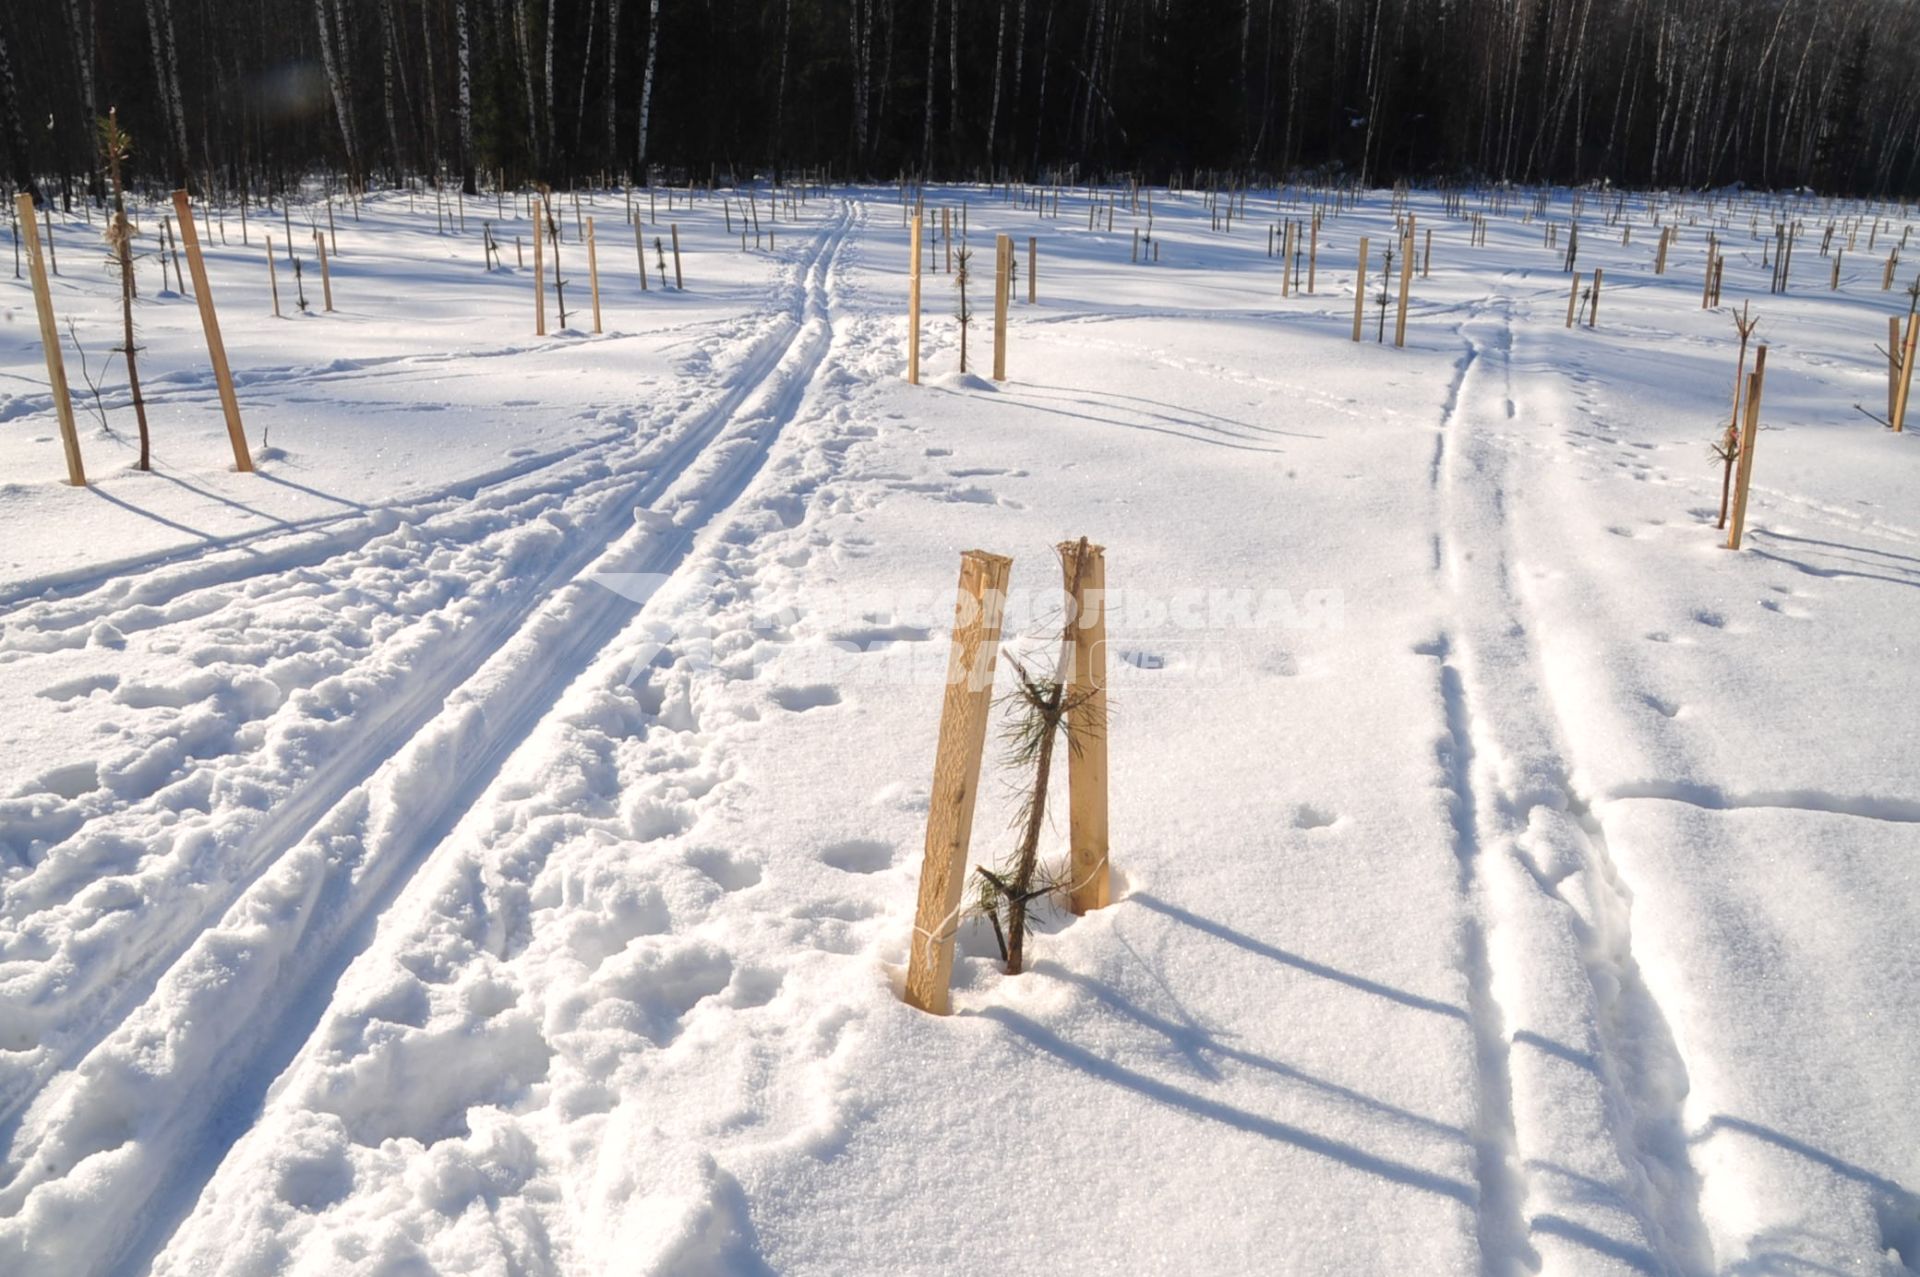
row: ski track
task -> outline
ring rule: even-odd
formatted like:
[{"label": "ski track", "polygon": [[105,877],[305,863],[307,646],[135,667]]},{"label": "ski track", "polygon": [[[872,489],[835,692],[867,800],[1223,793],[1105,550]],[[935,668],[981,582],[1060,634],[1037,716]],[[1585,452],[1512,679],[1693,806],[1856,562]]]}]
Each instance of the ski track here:
[{"label": "ski track", "polygon": [[[1481,1188],[1478,1232],[1488,1277],[1540,1270],[1539,1245],[1551,1239],[1648,1272],[1691,1274],[1711,1271],[1712,1258],[1680,1107],[1687,1091],[1685,1067],[1660,1008],[1640,974],[1631,948],[1631,896],[1608,852],[1601,824],[1568,779],[1565,730],[1538,675],[1538,656],[1528,635],[1536,625],[1516,584],[1516,546],[1505,503],[1510,457],[1499,432],[1520,415],[1514,393],[1514,294],[1473,303],[1456,331],[1465,346],[1444,401],[1430,476],[1441,509],[1435,559],[1456,618],[1417,651],[1435,658],[1447,732],[1438,749],[1451,792],[1467,912],[1461,950],[1481,1078],[1476,1168]],[[1527,934],[1507,892],[1488,889],[1490,857],[1512,858],[1571,931],[1591,992],[1591,1052],[1517,1026],[1503,1013],[1500,992],[1524,986]],[[1552,1142],[1516,1115],[1515,1054],[1521,1047],[1580,1064],[1598,1081],[1626,1180],[1608,1183],[1523,1156],[1526,1145]],[[1644,1243],[1604,1233],[1554,1212],[1555,1198],[1534,1192],[1556,1180],[1576,1185],[1581,1195],[1626,1196]],[[1571,862],[1546,873],[1524,844],[1555,812],[1567,815]],[[1580,873],[1585,896],[1570,900],[1562,884]]]},{"label": "ski track", "polygon": [[[88,1023],[71,1029],[52,1082],[16,1092],[6,1108],[8,1149],[0,1184],[0,1253],[31,1264],[16,1226],[32,1194],[97,1155],[141,1144],[119,1168],[113,1224],[71,1231],[66,1239],[83,1251],[56,1264],[62,1272],[142,1271],[242,1130],[238,1129],[325,1013],[333,983],[370,938],[374,922],[599,649],[645,605],[591,580],[597,571],[670,576],[684,562],[697,535],[741,495],[817,372],[829,349],[828,279],[856,214],[845,204],[813,243],[772,338],[761,340],[710,407],[644,466],[622,467],[609,440],[589,463],[611,472],[587,532],[523,600],[493,616],[453,654],[442,654],[375,727],[373,741],[335,757],[251,831],[241,860],[252,867],[187,917],[166,919],[164,940],[117,973],[120,995],[90,1007]],[[182,616],[211,614],[231,600],[217,589],[281,570],[298,576],[307,555],[341,553],[325,542],[293,550],[290,561],[190,563],[181,570],[217,596]],[[157,1068],[175,1103],[165,1112],[125,1113],[125,1081],[136,1073],[150,1087]],[[138,601],[111,587],[95,619]],[[376,542],[382,518],[363,537],[344,535],[348,555]],[[223,1014],[181,1015],[218,991]],[[551,501],[579,478],[571,464],[544,495]],[[412,776],[411,792],[441,795],[426,805],[398,800]],[[64,618],[69,628],[87,623],[85,599]],[[278,1014],[234,1015],[236,997],[258,1009]],[[439,773],[449,782],[438,790],[422,776]],[[537,458],[522,475],[539,475]]]},{"label": "ski track", "polygon": [[[778,333],[760,342],[715,403],[657,454],[624,471],[614,466],[611,444],[521,488],[509,488],[515,524],[533,522],[563,495],[593,500],[582,535],[534,585],[433,650],[430,658],[410,661],[399,686],[381,686],[376,703],[361,706],[341,727],[351,742],[303,774],[277,778],[287,792],[236,841],[211,828],[232,812],[210,812],[204,825],[223,845],[221,888],[194,897],[195,880],[183,885],[167,881],[150,890],[141,910],[119,912],[112,963],[76,964],[76,973],[46,962],[37,1006],[20,1011],[25,1023],[0,1027],[0,1035],[50,1046],[30,1072],[0,1072],[0,1138],[11,1138],[49,1073],[68,1069],[151,993],[155,979],[307,830],[367,780],[425,727],[454,692],[476,674],[554,595],[599,556],[627,524],[632,506],[652,504],[691,466],[751,395],[775,372],[792,347],[793,333]],[[233,581],[217,566],[217,585],[178,592],[178,582],[138,587],[110,613],[50,618],[63,646],[81,626],[106,620],[123,634],[206,618],[234,605]],[[137,836],[157,805],[194,778],[188,776],[81,825],[45,851],[42,864],[74,852],[78,841]],[[46,898],[49,888],[31,877],[0,894],[0,918],[33,915],[64,902]],[[382,517],[341,557],[349,564],[390,522]],[[298,561],[285,572],[285,591],[298,592],[307,586]],[[797,300],[788,307],[787,323],[798,324],[803,309]],[[191,828],[171,835],[175,846],[186,845]],[[257,607],[267,600],[250,591],[246,601]],[[456,536],[464,530],[455,501]],[[163,609],[148,602],[152,598],[171,599]],[[214,772],[222,759],[214,756],[205,769]],[[35,625],[22,640],[47,632]],[[844,234],[844,220],[830,238]]]}]

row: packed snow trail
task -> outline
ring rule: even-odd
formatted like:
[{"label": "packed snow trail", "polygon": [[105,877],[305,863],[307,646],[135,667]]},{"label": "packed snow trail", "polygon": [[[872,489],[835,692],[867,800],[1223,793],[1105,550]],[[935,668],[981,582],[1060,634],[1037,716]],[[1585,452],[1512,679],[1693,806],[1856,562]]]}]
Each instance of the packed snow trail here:
[{"label": "packed snow trail", "polygon": [[[645,602],[596,582],[595,576],[662,576],[683,560],[695,531],[737,495],[824,350],[823,280],[853,219],[848,208],[820,233],[787,317],[726,383],[717,399],[664,447],[629,461],[609,461],[596,516],[517,606],[493,606],[456,651],[410,656],[397,672],[424,684],[353,720],[358,729],[336,768],[284,780],[293,794],[228,852],[234,904],[202,895],[199,914],[183,917],[160,881],[111,941],[123,954],[104,1005],[81,1002],[78,1014],[119,1021],[106,1033],[62,1024],[36,1035],[44,1045],[71,1031],[85,1055],[43,1088],[13,1133],[12,1177],[0,1194],[0,1213],[63,1249],[19,1256],[74,1272],[105,1271],[127,1246],[169,1223],[192,1197],[194,1165],[210,1170],[219,1157],[218,1114],[249,1111],[326,1005],[327,992],[381,908],[579,669]],[[90,1212],[107,1207],[115,1227],[48,1228],[76,1188]],[[146,967],[166,969],[150,987],[139,980]],[[512,507],[517,522],[534,512]],[[70,1173],[86,1162],[84,1182]]]}]

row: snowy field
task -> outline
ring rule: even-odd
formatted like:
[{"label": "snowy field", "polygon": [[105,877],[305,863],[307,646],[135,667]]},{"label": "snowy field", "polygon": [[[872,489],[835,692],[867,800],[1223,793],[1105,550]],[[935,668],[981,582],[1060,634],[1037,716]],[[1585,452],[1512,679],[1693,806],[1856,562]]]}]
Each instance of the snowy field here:
[{"label": "snowy field", "polygon": [[[648,293],[617,192],[582,208],[596,217],[605,335],[593,336],[583,246],[563,204],[568,330],[537,339],[528,230],[488,197],[443,235],[430,201],[336,205],[335,314],[321,314],[310,223],[293,214],[312,309],[273,319],[257,210],[213,225],[208,261],[257,474],[234,472],[194,304],[142,263],[138,308],[157,469],[133,471],[117,306],[95,227],[57,220],[56,306],[102,382],[110,436],[68,351],[91,488],[68,488],[28,285],[0,277],[0,1273],[91,1274],[1902,1273],[1920,1271],[1920,465],[1916,432],[1894,435],[1853,409],[1884,410],[1887,367],[1876,347],[1906,295],[1880,289],[1902,220],[1863,224],[1831,292],[1823,206],[1809,201],[1790,294],[1771,296],[1749,209],[1682,207],[1666,276],[1653,272],[1656,229],[1634,200],[1630,244],[1590,198],[1578,269],[1606,271],[1596,327],[1567,328],[1562,248],[1547,247],[1529,195],[1489,218],[1483,248],[1464,222],[1417,193],[1409,203],[1434,254],[1413,282],[1406,348],[1350,341],[1355,246],[1393,236],[1386,192],[1325,220],[1313,295],[1283,296],[1266,234],[1295,195],[1257,193],[1231,231],[1215,231],[1203,196],[1154,193],[1158,264],[1129,262],[1139,212],[1088,229],[1086,195],[1043,219],[997,191],[940,188],[928,209],[966,204],[976,278],[990,276],[994,232],[1017,238],[1008,382],[958,377],[952,286],[928,274],[924,386],[904,381],[907,248],[897,191],[816,191],[775,246],[745,253],[713,199],[647,225]],[[1052,547],[1082,535],[1107,546],[1115,904],[1081,919],[1050,917],[1030,972],[1001,975],[990,932],[971,924],[955,974],[955,1015],[932,1017],[901,1002],[959,551],[1014,556],[1009,650],[1046,659],[1061,572]],[[1746,549],[1722,549],[1718,467],[1738,340],[1726,312],[1701,308],[1710,224],[1727,250],[1724,301],[1751,300],[1770,348]],[[1009,774],[995,765],[975,825],[976,859],[995,862],[1011,845]],[[662,288],[651,236],[678,223],[686,288]],[[990,367],[990,286],[976,284],[973,360]],[[507,269],[483,270],[479,221],[494,219]],[[1025,302],[1025,238],[1039,237],[1038,302]]]}]

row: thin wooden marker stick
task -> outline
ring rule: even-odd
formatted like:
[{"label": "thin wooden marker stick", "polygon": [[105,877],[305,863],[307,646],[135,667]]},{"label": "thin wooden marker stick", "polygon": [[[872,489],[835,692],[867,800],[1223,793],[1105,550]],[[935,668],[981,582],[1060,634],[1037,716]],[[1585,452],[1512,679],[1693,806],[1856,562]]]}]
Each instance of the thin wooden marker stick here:
[{"label": "thin wooden marker stick", "polygon": [[331,298],[330,277],[327,248],[325,238],[316,230],[314,235],[323,283],[323,303],[325,312],[331,313],[334,309]]},{"label": "thin wooden marker stick", "polygon": [[996,265],[994,311],[994,342],[993,379],[1000,382],[1006,380],[1006,350],[1008,301],[1011,292],[1012,238],[1003,234],[996,237]]},{"label": "thin wooden marker stick", "polygon": [[1886,351],[1888,362],[1888,411],[1886,422],[1891,427],[1894,423],[1900,377],[1901,359],[1901,330],[1898,316],[1889,315],[1888,319],[1889,335]]},{"label": "thin wooden marker stick", "polygon": [[644,235],[637,220],[630,219],[630,228],[634,234],[641,288],[643,292],[648,291],[647,269],[644,254]]},{"label": "thin wooden marker stick", "polygon": [[1352,339],[1356,343],[1361,341],[1364,318],[1366,279],[1369,242],[1368,237],[1361,237],[1358,249],[1354,315]]},{"label": "thin wooden marker stick", "polygon": [[909,293],[908,378],[910,384],[919,384],[919,355],[921,330],[922,248],[924,214],[917,212],[913,215],[910,234],[911,239]]},{"label": "thin wooden marker stick", "polygon": [[1011,559],[980,551],[963,553],[946,685],[943,699],[914,928],[904,994],[907,1004],[942,1016],[950,1011],[950,982],[982,756],[991,711],[993,680]]},{"label": "thin wooden marker stick", "polygon": [[212,298],[197,231],[192,216],[188,193],[184,190],[175,190],[173,200],[178,217],[179,234],[186,247],[190,272],[194,278],[194,290],[208,345],[237,470],[248,473],[254,469]]},{"label": "thin wooden marker stick", "polygon": [[585,234],[589,265],[590,283],[595,334],[602,333],[600,294],[597,273],[597,262],[594,219],[590,216],[585,219]]},{"label": "thin wooden marker stick", "polygon": [[1587,325],[1590,329],[1595,327],[1597,323],[1597,310],[1601,292],[1603,273],[1601,268],[1596,267],[1594,271]]},{"label": "thin wooden marker stick", "polygon": [[1028,274],[1027,289],[1028,294],[1027,299],[1029,305],[1035,304],[1037,295],[1037,237],[1029,236],[1027,259]]},{"label": "thin wooden marker stick", "polygon": [[547,334],[546,313],[544,294],[544,271],[543,242],[546,237],[543,229],[536,224],[533,236],[534,262],[534,281],[536,297],[536,335],[543,336]]},{"label": "thin wooden marker stick", "polygon": [[1565,328],[1572,328],[1577,306],[1582,276],[1577,272],[1572,276]]},{"label": "thin wooden marker stick", "polygon": [[681,263],[681,254],[677,223],[672,223],[670,228],[673,252],[676,291],[684,291]]},{"label": "thin wooden marker stick", "polygon": [[1904,432],[1904,419],[1909,403],[1917,345],[1920,341],[1920,312],[1909,316],[1905,341],[1903,345],[1900,386],[1892,419],[1892,428],[1897,433]]},{"label": "thin wooden marker stick", "polygon": [[282,317],[277,289],[277,270],[271,248],[271,237],[269,233],[266,237],[266,253],[269,266],[270,284],[274,313],[277,319]]},{"label": "thin wooden marker stick", "polygon": [[1071,592],[1078,581],[1079,593],[1070,603],[1074,617],[1072,667],[1067,716],[1069,751],[1070,852],[1069,909],[1078,916],[1112,903],[1109,858],[1106,632],[1103,546],[1087,544],[1082,555],[1080,542],[1064,542],[1059,545],[1066,587]]},{"label": "thin wooden marker stick", "polygon": [[35,214],[32,193],[22,192],[16,198],[17,214],[26,231],[24,240],[44,353],[68,470],[68,481],[73,487],[87,486],[64,366],[63,355],[40,242],[33,232]]},{"label": "thin wooden marker stick", "polygon": [[1414,242],[1410,225],[1409,233],[1404,241],[1399,286],[1395,341],[1396,347],[1405,347],[1406,322],[1411,280],[1413,272]]},{"label": "thin wooden marker stick", "polygon": [[1763,344],[1756,348],[1754,371],[1749,375],[1746,403],[1746,415],[1738,462],[1732,514],[1730,522],[1727,549],[1740,550],[1744,532],[1755,444],[1759,430],[1759,411],[1766,358],[1767,346]]}]

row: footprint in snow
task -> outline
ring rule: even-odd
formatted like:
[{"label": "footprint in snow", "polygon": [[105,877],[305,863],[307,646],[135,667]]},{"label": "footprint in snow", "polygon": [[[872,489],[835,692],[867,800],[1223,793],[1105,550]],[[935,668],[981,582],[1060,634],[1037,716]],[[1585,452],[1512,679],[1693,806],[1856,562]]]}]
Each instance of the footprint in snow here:
[{"label": "footprint in snow", "polygon": [[772,699],[782,708],[796,713],[839,704],[842,698],[837,690],[829,685],[817,684],[804,686],[775,688],[771,693]]},{"label": "footprint in snow", "polygon": [[876,873],[891,867],[894,859],[894,848],[892,844],[875,839],[852,839],[832,844],[821,849],[819,859],[828,866],[848,873],[867,874]]}]

